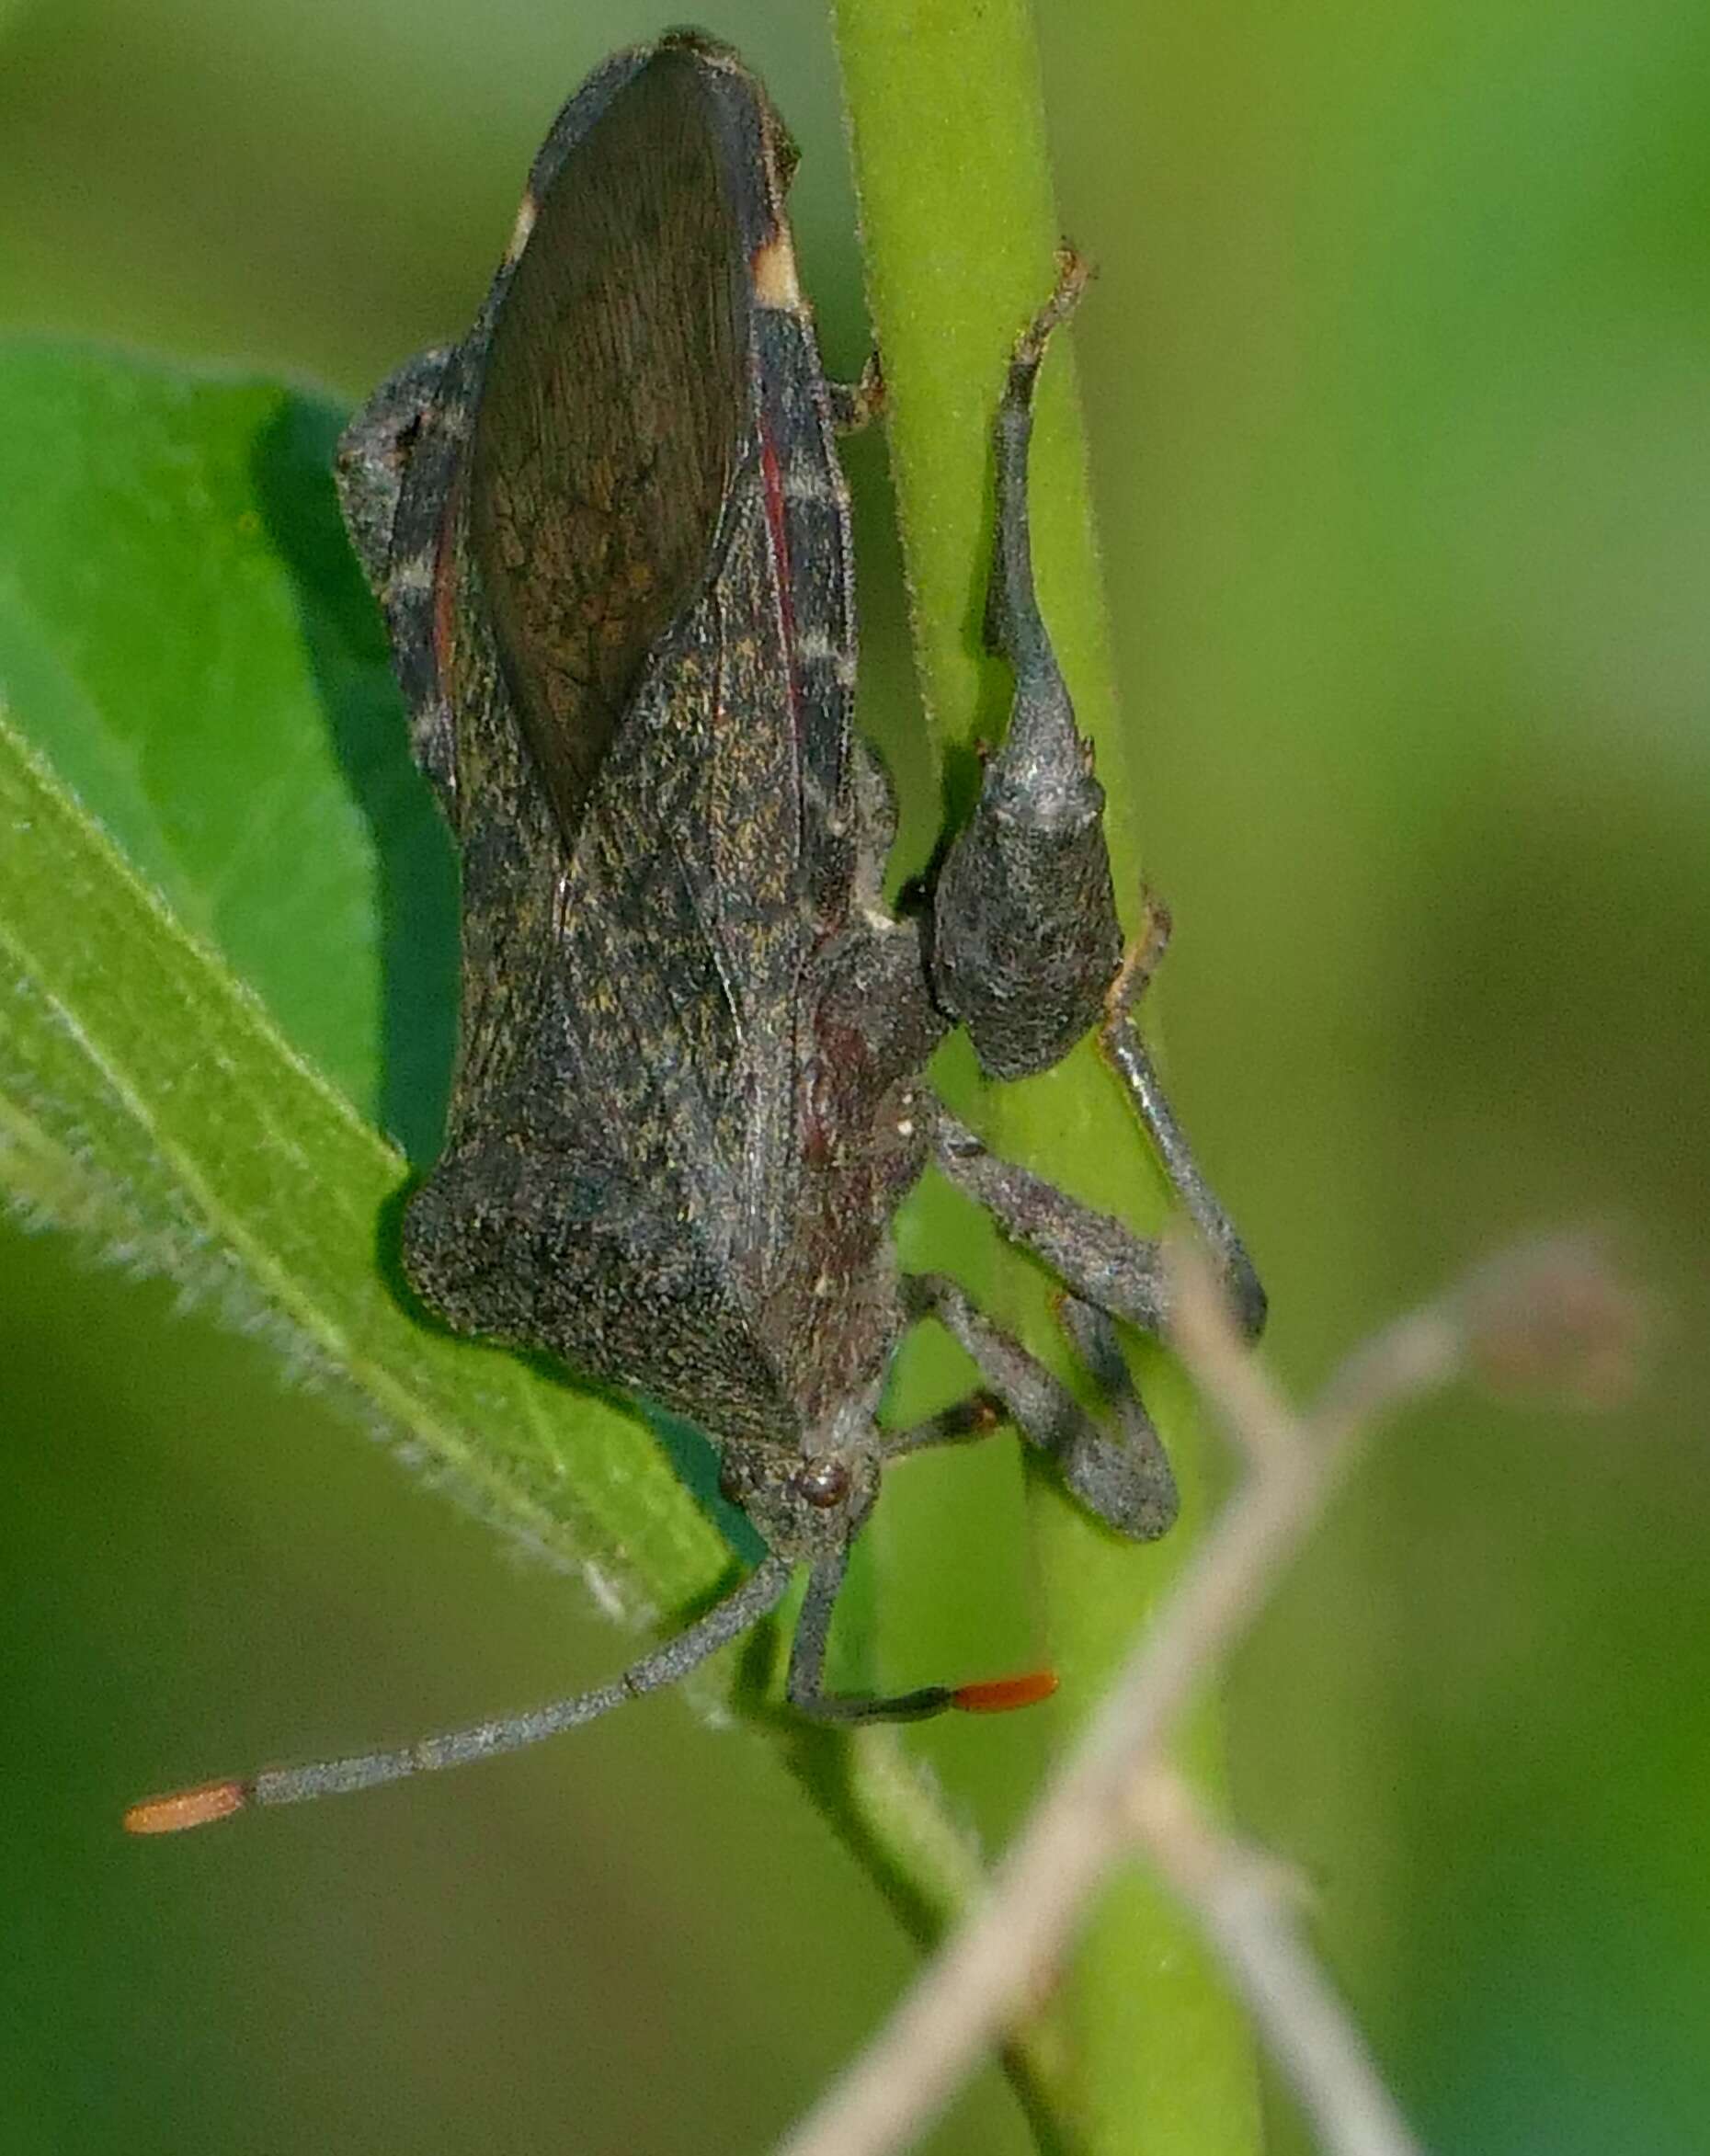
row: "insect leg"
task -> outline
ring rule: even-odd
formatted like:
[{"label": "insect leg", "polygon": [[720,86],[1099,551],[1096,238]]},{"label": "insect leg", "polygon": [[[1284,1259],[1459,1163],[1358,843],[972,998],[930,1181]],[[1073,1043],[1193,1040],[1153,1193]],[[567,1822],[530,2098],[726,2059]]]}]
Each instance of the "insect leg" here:
[{"label": "insect leg", "polygon": [[1104,796],[1037,601],[1032,571],[1027,491],[1034,386],[1049,337],[1077,302],[1087,279],[1084,267],[1066,254],[1052,300],[1017,342],[998,416],[995,439],[997,523],[986,617],[986,642],[1009,660],[1015,677],[1014,699],[1005,738],[987,759],[975,808],[947,853],[932,898],[932,982],[940,1008],[966,1026],[983,1067],[995,1077],[1011,1078],[1043,1069],[1060,1059],[1095,1021],[1105,987],[1118,967],[1122,946],[1102,823]]},{"label": "insect leg", "polygon": [[408,361],[378,388],[348,425],[339,441],[335,473],[342,514],[368,579],[387,619],[400,683],[409,708],[412,754],[438,793],[447,818],[454,818],[455,752],[450,712],[439,682],[436,653],[434,582],[440,538],[440,509],[463,418],[447,391],[455,374],[455,354],[432,348]]},{"label": "insect leg", "polygon": [[886,1698],[833,1694],[824,1689],[823,1673],[832,1614],[846,1570],[848,1558],[841,1553],[814,1565],[794,1634],[787,1681],[787,1696],[792,1705],[807,1717],[824,1722],[898,1721],[928,1718],[950,1708],[953,1695],[948,1688],[936,1686]]},{"label": "insect leg", "polygon": [[1107,994],[1098,1039],[1101,1054],[1117,1075],[1157,1151],[1172,1189],[1208,1249],[1245,1332],[1256,1340],[1264,1326],[1268,1300],[1255,1268],[1225,1208],[1208,1184],[1163,1089],[1134,1018],[1134,1008],[1168,947],[1172,922],[1165,906],[1149,890],[1143,893],[1143,921]]},{"label": "insect leg", "polygon": [[1159,1438],[1134,1386],[1109,1317],[1077,1296],[1064,1296],[1057,1314],[1112,1411],[1110,1429],[1090,1416],[1062,1382],[1019,1341],[978,1310],[957,1284],[942,1275],[912,1275],[906,1284],[914,1315],[934,1317],[974,1360],[1024,1438],[1053,1459],[1068,1486],[1100,1518],[1134,1540],[1152,1540],[1168,1531],[1180,1508],[1176,1484]]},{"label": "insect leg", "polygon": [[903,1430],[884,1433],[884,1456],[887,1463],[918,1452],[947,1444],[980,1442],[999,1427],[1008,1415],[1005,1404],[996,1393],[981,1388],[918,1423]]},{"label": "insect leg", "polygon": [[824,1723],[899,1722],[927,1719],[945,1711],[997,1712],[1033,1704],[1055,1691],[1056,1679],[1049,1671],[955,1687],[931,1686],[896,1695],[876,1696],[831,1694],[824,1689],[823,1672],[832,1614],[847,1567],[847,1554],[840,1552],[814,1565],[793,1638],[786,1692],[791,1705],[805,1717]]},{"label": "insect leg", "polygon": [[[1168,1284],[1158,1243],[1076,1200],[1042,1177],[991,1155],[975,1134],[942,1109],[936,1124],[935,1158],[948,1177],[992,1215],[1005,1232],[1043,1259],[1077,1295],[1155,1334],[1166,1329]],[[1257,1272],[1227,1214],[1203,1177],[1134,1023],[1134,1010],[1168,943],[1170,925],[1167,909],[1148,892],[1143,926],[1108,991],[1099,1046],[1122,1082],[1157,1152],[1176,1196],[1203,1239],[1246,1333],[1255,1339],[1265,1322],[1266,1298]]]},{"label": "insect leg", "polygon": [[1079,1202],[1040,1175],[992,1154],[976,1134],[947,1112],[940,1112],[935,1130],[934,1158],[946,1177],[992,1215],[1006,1235],[1036,1253],[1077,1295],[1148,1331],[1161,1334],[1166,1322],[1167,1284],[1158,1243],[1136,1235],[1118,1220]]},{"label": "insect leg", "polygon": [[[1032,1250],[1060,1276],[1074,1295],[1146,1331],[1161,1336],[1168,1323],[1168,1287],[1159,1242],[1137,1235],[1117,1219],[1083,1203],[1037,1174],[990,1153],[977,1135],[947,1112],[940,1112],[935,1137],[935,1159],[948,1179],[989,1213],[1006,1235]],[[1137,1104],[1179,1197],[1205,1240],[1242,1327],[1250,1339],[1261,1330],[1267,1307],[1264,1292],[1244,1246],[1201,1174],[1137,1037],[1118,1041],[1125,1059],[1124,1082],[1148,1092]]]},{"label": "insect leg", "polygon": [[826,382],[826,386],[833,426],[840,435],[861,431],[884,412],[886,390],[880,353],[875,349],[869,353],[857,382],[850,383]]},{"label": "insect leg", "polygon": [[342,514],[370,584],[383,602],[393,563],[393,528],[405,475],[426,415],[440,384],[449,354],[436,348],[416,356],[380,385],[348,424],[337,447],[336,478]]},{"label": "insect leg", "polygon": [[770,1556],[741,1584],[681,1633],[631,1665],[613,1681],[530,1711],[428,1738],[406,1747],[257,1773],[250,1777],[218,1781],[142,1801],[127,1811],[124,1824],[131,1833],[159,1833],[206,1824],[243,1808],[299,1802],[363,1789],[515,1751],[593,1720],[630,1700],[675,1682],[769,1613],[782,1597],[792,1569],[786,1560]]}]

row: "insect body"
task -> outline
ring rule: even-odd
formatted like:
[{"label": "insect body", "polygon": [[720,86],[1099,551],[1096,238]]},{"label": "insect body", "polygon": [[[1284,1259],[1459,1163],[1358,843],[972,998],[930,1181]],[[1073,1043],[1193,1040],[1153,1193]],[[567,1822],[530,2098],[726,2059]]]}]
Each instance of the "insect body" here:
[{"label": "insect body", "polygon": [[[998,417],[997,542],[987,632],[1016,670],[1013,717],[920,917],[893,918],[878,895],[892,826],[887,781],[852,728],[855,641],[848,505],[833,434],[862,400],[824,381],[782,205],[794,153],[760,86],[726,48],[682,32],[605,63],[566,105],[535,165],[509,250],[467,338],[414,361],[380,390],[347,434],[339,472],[348,523],[387,616],[416,746],[457,839],[463,878],[461,1047],[443,1157],[406,1209],[403,1260],[422,1299],[461,1330],[536,1347],[697,1421],[720,1446],[724,1492],[747,1509],[771,1554],[724,1603],[613,1683],[546,1709],[393,1752],[266,1774],[139,1808],[131,1823],[148,1830],[375,1782],[524,1743],[676,1677],[777,1603],[796,1563],[812,1568],[787,1684],[794,1705],[819,1719],[905,1718],[1038,1696],[1032,1681],[873,1698],[831,1695],[821,1683],[826,1633],[849,1542],[873,1507],[887,1458],[1012,1420],[1118,1533],[1149,1538],[1174,1517],[1174,1482],[1115,1342],[1112,1318],[1158,1329],[1165,1314],[1157,1248],[991,1154],[931,1096],[923,1070],[938,1042],[962,1022],[988,1073],[1009,1078],[1054,1064],[1093,1023],[1253,1329],[1263,1316],[1258,1282],[1160,1096],[1130,1013],[1167,932],[1160,910],[1123,963],[1095,777],[1033,597],[1025,496],[1032,390],[1050,332],[1079,294],[1077,265],[1017,346]],[[899,1273],[889,1222],[929,1158],[1063,1276],[1066,1322],[1108,1397],[1099,1420],[946,1280]],[[882,1432],[875,1413],[897,1341],[930,1313],[972,1353],[986,1389],[918,1431]]]}]

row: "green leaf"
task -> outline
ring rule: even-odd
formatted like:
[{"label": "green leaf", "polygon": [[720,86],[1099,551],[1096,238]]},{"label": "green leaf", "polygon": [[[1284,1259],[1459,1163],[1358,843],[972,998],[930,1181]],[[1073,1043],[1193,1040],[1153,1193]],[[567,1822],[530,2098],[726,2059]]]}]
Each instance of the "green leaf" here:
[{"label": "green leaf", "polygon": [[256,989],[292,1043],[418,1158],[435,1137],[455,1010],[455,889],[449,839],[405,752],[379,624],[345,541],[327,478],[339,417],[330,407],[268,383],[188,378],[144,365],[28,344],[0,350],[0,391],[9,420],[0,442],[0,679],[20,725],[189,930]]}]

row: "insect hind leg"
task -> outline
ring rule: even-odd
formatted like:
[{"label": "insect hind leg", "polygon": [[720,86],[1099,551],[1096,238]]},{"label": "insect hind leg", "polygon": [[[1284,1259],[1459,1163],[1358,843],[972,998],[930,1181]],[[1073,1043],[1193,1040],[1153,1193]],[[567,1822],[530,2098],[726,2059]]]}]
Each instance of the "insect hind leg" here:
[{"label": "insect hind leg", "polygon": [[1092,1023],[1123,948],[1102,822],[1104,798],[1035,594],[1028,508],[1028,473],[1034,388],[1049,337],[1077,304],[1088,274],[1076,257],[1063,257],[1056,291],[1016,344],[995,429],[997,517],[986,620],[987,643],[1009,659],[1016,682],[1006,737],[986,761],[978,801],[947,853],[933,893],[932,979],[943,1011],[966,1026],[984,1068],[999,1078],[1023,1076],[1056,1063]]},{"label": "insect hind leg", "polygon": [[1055,1314],[1100,1394],[1106,1418],[1091,1416],[1064,1384],[1009,1332],[977,1309],[959,1285],[942,1275],[912,1275],[907,1284],[913,1313],[936,1318],[971,1357],[1025,1441],[1051,1459],[1076,1497],[1109,1525],[1133,1541],[1152,1541],[1166,1533],[1179,1513],[1179,1493],[1162,1443],[1135,1389],[1109,1315],[1079,1296],[1064,1295]]}]

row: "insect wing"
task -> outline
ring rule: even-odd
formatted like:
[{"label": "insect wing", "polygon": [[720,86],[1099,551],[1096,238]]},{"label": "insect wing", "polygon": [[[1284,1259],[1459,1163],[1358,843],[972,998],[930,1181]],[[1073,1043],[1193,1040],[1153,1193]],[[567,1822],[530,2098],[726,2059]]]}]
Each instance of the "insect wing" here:
[{"label": "insect wing", "polygon": [[523,211],[528,236],[494,321],[476,412],[469,483],[469,535],[506,679],[567,845],[573,845],[589,792],[654,646],[707,578],[723,504],[748,431],[747,257],[709,69],[693,51],[663,48],[613,95],[594,127],[567,148],[541,197]]},{"label": "insect wing", "polygon": [[847,512],[810,317],[797,288],[781,194],[792,154],[758,84],[723,48],[683,35],[609,63],[570,100],[537,161],[508,256],[411,457],[394,526],[394,583],[428,613],[406,655],[432,667],[419,706],[453,738],[447,791],[462,860],[463,1010],[446,1150],[405,1220],[405,1265],[423,1298],[461,1329],[548,1345],[582,1369],[735,1427],[773,1428],[780,1265],[798,1270],[799,1097],[814,958],[848,908],[846,785],[852,666]]},{"label": "insect wing", "polygon": [[[553,969],[580,985],[574,1051],[563,1064],[656,1186],[698,1184],[703,1219],[758,1255],[788,1228],[801,991],[811,953],[843,918],[849,877],[845,800],[853,666],[847,512],[808,311],[798,291],[782,195],[794,154],[758,85],[724,49],[687,34],[611,64],[571,102],[537,164],[512,253],[464,355],[474,417],[446,519],[485,622],[485,645],[497,673],[563,839]],[[487,805],[465,802],[465,968],[493,980],[519,972],[499,947],[515,945],[527,898],[480,889]],[[435,639],[457,682],[455,624]],[[507,832],[527,825],[525,804],[504,809]],[[471,766],[497,770],[484,748]]]}]

